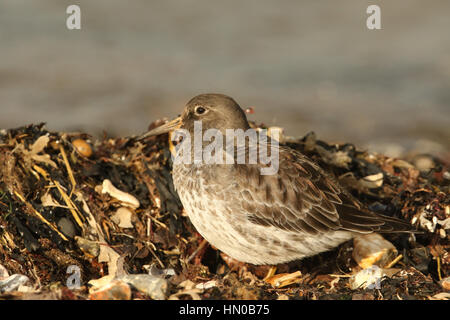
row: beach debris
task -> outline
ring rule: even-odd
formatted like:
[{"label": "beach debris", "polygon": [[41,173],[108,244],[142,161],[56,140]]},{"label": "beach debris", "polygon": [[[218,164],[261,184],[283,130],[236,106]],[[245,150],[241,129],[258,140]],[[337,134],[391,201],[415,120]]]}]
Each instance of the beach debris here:
[{"label": "beach debris", "polygon": [[363,269],[371,267],[373,265],[384,267],[390,263],[398,254],[397,250],[394,245],[385,239],[380,235],[376,233],[364,235],[359,235],[353,239],[353,244],[354,242],[353,257],[358,264]]},{"label": "beach debris", "polygon": [[301,281],[302,274],[301,271],[297,271],[293,273],[287,273],[277,274],[265,279],[265,281],[273,286],[273,287],[278,288],[282,288]]},{"label": "beach debris", "polygon": [[143,268],[144,269],[148,272],[148,274],[156,277],[160,277],[164,278],[174,276],[177,274],[173,268],[164,268],[162,269],[157,267],[156,264],[152,264],[150,265],[144,265]]},{"label": "beach debris", "polygon": [[82,139],[76,139],[72,141],[72,144],[77,152],[83,156],[87,158],[89,158],[92,154],[93,152],[91,147],[89,143]]},{"label": "beach debris", "polygon": [[89,299],[92,300],[130,300],[132,295],[131,288],[126,282],[117,280],[112,280],[103,286],[89,294]]},{"label": "beach debris", "polygon": [[135,209],[139,207],[140,205],[139,201],[132,195],[128,193],[122,191],[116,188],[109,179],[105,179],[102,184],[100,188],[96,188],[101,191],[100,192],[104,194],[108,194],[112,197],[118,200],[125,205],[131,208]]},{"label": "beach debris", "polygon": [[2,293],[14,291],[20,289],[21,286],[23,286],[31,280],[27,277],[27,276],[19,274],[14,274],[2,280],[0,280],[0,293]]},{"label": "beach debris", "polygon": [[120,207],[115,213],[115,214],[111,216],[111,220],[119,226],[119,227],[124,228],[133,228],[132,219],[133,212],[128,208],[126,207]]},{"label": "beach debris", "polygon": [[399,273],[402,269],[388,268],[381,268],[376,265],[371,265],[373,266],[363,269],[359,270],[357,273],[353,274],[349,281],[350,287],[352,290],[361,289],[359,288],[366,289],[381,289],[382,282],[385,277],[391,277],[395,274]]},{"label": "beach debris", "polygon": [[369,189],[378,188],[382,186],[383,182],[383,173],[380,172],[380,173],[375,174],[364,177],[358,180],[358,184],[359,184],[361,188],[365,188]]},{"label": "beach debris", "polygon": [[7,270],[4,266],[0,264],[0,280],[3,280],[9,277],[9,274]]},{"label": "beach debris", "polygon": [[[368,245],[347,242],[335,249],[309,258],[280,265],[270,274],[267,266],[257,266],[229,261],[227,257],[208,244],[194,228],[182,207],[171,178],[172,163],[167,137],[150,137],[143,143],[129,137],[91,139],[86,133],[61,133],[48,131],[42,124],[0,131],[0,259],[0,281],[15,279],[16,283],[0,293],[0,299],[275,299],[444,299],[450,273],[449,236],[450,222],[450,162],[447,154],[434,155],[430,159],[401,157],[393,158],[359,149],[352,144],[330,143],[320,140],[313,132],[298,138],[282,135],[284,144],[307,155],[336,177],[363,205],[373,211],[410,222],[421,231],[408,239],[391,234],[384,236],[395,244],[400,254],[389,245],[372,251]],[[65,286],[69,268],[79,269],[81,287],[74,292]],[[142,287],[124,281],[122,277],[138,278],[145,275],[147,285]],[[78,138],[88,144],[92,153],[88,156],[76,148]],[[379,291],[363,291],[378,284],[382,285]],[[251,122],[253,128],[268,128]],[[104,294],[92,294],[102,289]],[[268,282],[263,279],[269,274]]]},{"label": "beach debris", "polygon": [[445,278],[440,281],[440,283],[444,290],[449,291],[450,291],[450,277],[447,277]]},{"label": "beach debris", "polygon": [[100,246],[98,242],[99,241],[94,241],[90,240],[77,236],[75,236],[75,240],[78,246],[83,252],[92,257],[96,257],[99,255],[100,251]]},{"label": "beach debris", "polygon": [[163,278],[146,274],[131,274],[123,276],[119,279],[127,283],[142,293],[148,296],[154,300],[161,300],[165,299],[168,289],[168,281]]}]

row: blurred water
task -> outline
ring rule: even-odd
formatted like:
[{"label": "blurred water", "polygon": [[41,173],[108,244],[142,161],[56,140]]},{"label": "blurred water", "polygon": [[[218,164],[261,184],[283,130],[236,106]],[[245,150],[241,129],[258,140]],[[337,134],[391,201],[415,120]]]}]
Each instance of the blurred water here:
[{"label": "blurred water", "polygon": [[[417,0],[379,1],[382,12],[382,30],[370,31],[365,27],[366,7],[374,1],[349,0],[333,1],[266,0],[238,1],[185,0],[181,1],[123,1],[113,0],[79,1],[43,0],[39,1],[5,0],[0,5],[0,128],[8,128],[45,120],[51,130],[84,130],[95,135],[104,130],[113,135],[140,134],[152,120],[177,115],[192,96],[206,92],[219,92],[231,95],[244,107],[254,105],[256,112],[250,119],[284,127],[288,135],[302,135],[313,129],[320,138],[335,141],[350,141],[362,145],[392,142],[407,145],[420,139],[434,140],[450,148],[450,18],[450,2],[443,0],[428,2]],[[79,3],[82,13],[82,31],[70,31],[65,28],[66,6]]]}]

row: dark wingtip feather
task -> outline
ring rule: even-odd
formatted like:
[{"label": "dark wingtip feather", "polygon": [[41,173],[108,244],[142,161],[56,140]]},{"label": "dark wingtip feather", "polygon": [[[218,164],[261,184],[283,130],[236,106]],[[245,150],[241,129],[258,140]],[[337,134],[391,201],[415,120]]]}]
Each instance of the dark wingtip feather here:
[{"label": "dark wingtip feather", "polygon": [[[408,222],[400,219],[378,214],[379,219],[383,221],[386,224],[384,224],[379,232],[384,233],[422,233],[424,232],[418,230],[412,225]],[[387,230],[388,226],[392,228],[392,230]]]},{"label": "dark wingtip feather", "polygon": [[341,224],[343,229],[356,232],[363,233],[373,232],[388,233],[420,233],[409,223],[400,219],[378,214],[365,210],[361,210],[351,206],[343,205],[337,205]]}]

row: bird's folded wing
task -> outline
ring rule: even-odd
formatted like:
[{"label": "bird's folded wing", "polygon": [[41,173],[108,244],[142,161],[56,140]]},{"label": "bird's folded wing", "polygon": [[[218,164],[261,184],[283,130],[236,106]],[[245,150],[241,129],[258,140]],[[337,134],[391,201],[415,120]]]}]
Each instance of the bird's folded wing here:
[{"label": "bird's folded wing", "polygon": [[332,177],[327,174],[317,165],[300,153],[279,146],[279,166],[278,173],[273,175],[260,175],[261,164],[251,165],[234,165],[239,174],[235,175],[241,200],[235,204],[243,208],[234,212],[245,212],[249,221],[258,225],[275,226],[286,231],[303,232],[314,234],[328,232],[334,230],[346,230],[361,233],[411,231],[411,225],[398,219],[376,214],[362,208]]}]

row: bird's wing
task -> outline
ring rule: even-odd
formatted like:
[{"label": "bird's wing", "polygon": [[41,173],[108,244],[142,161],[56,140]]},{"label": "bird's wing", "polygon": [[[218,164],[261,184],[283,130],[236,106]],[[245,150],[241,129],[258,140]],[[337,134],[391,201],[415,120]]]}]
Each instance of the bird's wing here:
[{"label": "bird's wing", "polygon": [[236,210],[240,212],[246,212],[247,219],[258,225],[275,226],[284,230],[314,234],[326,232],[333,230],[346,230],[361,233],[370,233],[374,231],[385,232],[410,231],[411,226],[401,220],[376,214],[362,208],[331,176],[327,174],[316,164],[305,156],[293,150],[279,146],[279,164],[278,173],[271,175],[260,175],[261,164],[251,165],[235,165],[235,182],[239,187],[241,201],[237,205],[242,206],[242,210]]}]

